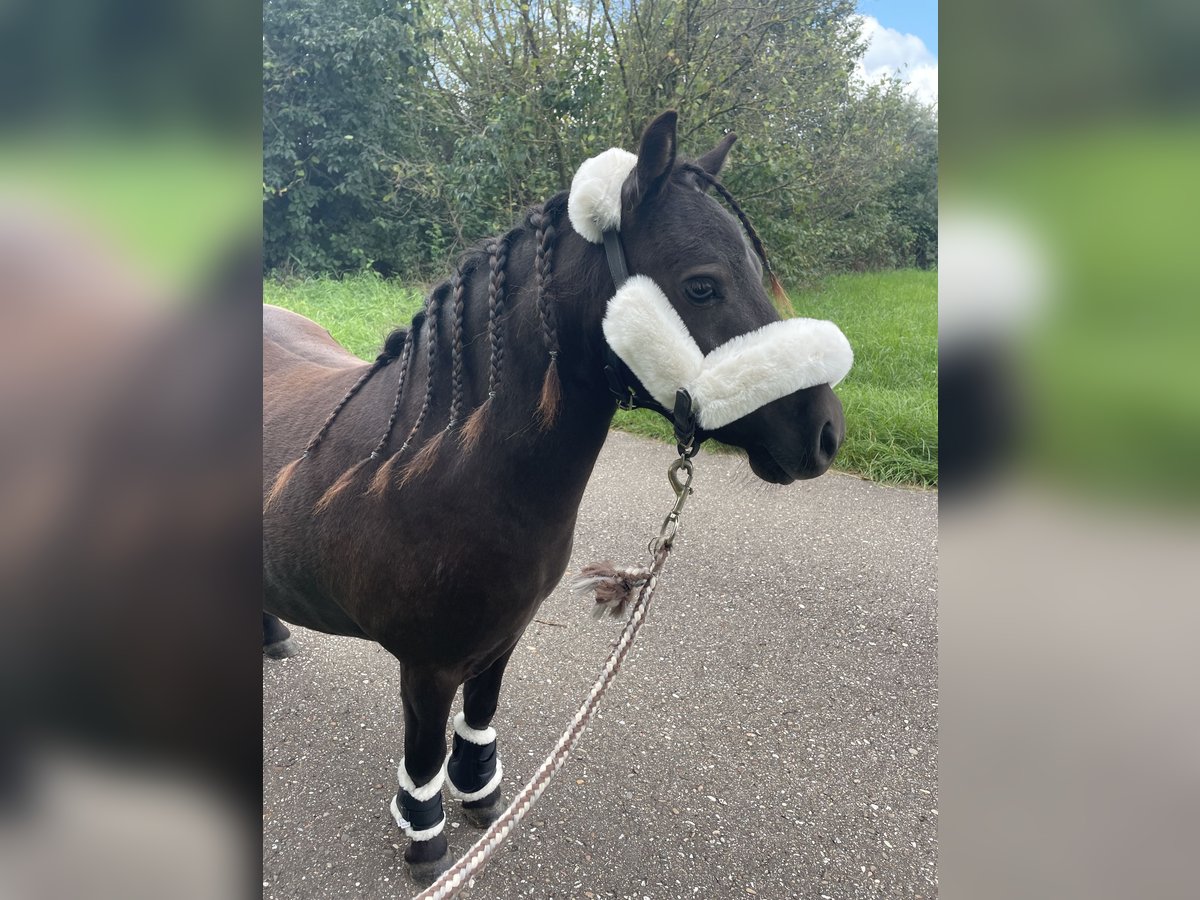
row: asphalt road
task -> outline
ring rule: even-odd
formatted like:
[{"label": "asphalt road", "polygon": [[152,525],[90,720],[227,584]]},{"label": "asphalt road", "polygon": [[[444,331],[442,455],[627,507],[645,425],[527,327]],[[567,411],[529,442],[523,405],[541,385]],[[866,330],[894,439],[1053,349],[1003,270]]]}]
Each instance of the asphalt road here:
[{"label": "asphalt road", "polygon": [[[937,897],[937,493],[882,487],[839,473],[783,488],[762,484],[738,457],[700,455],[695,489],[644,629],[592,726],[544,796],[465,896],[563,898],[795,897],[816,900]],[[403,746],[397,665],[378,645],[294,629],[302,653],[286,661],[263,660],[264,898],[406,897],[416,893],[401,860],[405,841],[387,811]],[[585,604],[561,585],[542,608],[511,662],[496,721],[509,799],[549,751],[594,678],[621,624],[592,619]],[[638,565],[673,498],[664,475],[673,453],[664,445],[615,432],[601,456],[580,513],[571,570],[602,558]],[[463,853],[477,836],[447,799],[451,852]]]}]

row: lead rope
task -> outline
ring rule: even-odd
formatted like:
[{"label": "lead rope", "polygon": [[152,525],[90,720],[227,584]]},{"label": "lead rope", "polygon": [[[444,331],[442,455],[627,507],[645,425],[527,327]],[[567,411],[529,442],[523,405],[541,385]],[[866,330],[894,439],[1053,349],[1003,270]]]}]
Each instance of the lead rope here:
[{"label": "lead rope", "polygon": [[597,679],[565,731],[548,756],[502,814],[463,856],[430,886],[419,894],[415,900],[443,900],[457,895],[483,867],[529,811],[567,759],[589,723],[601,699],[616,675],[646,617],[647,609],[656,588],[658,577],[672,548],[677,531],[679,516],[692,489],[693,462],[683,451],[668,471],[668,479],[676,495],[674,507],[664,520],[659,535],[650,542],[648,550],[651,555],[650,565],[646,569],[622,571],[637,573],[641,587],[624,628],[605,662]]}]

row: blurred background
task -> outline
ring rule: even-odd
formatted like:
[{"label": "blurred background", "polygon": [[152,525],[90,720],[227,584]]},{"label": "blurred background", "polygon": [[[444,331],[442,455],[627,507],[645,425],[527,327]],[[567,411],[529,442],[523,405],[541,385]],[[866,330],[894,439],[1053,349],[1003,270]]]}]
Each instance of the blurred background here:
[{"label": "blurred background", "polygon": [[7,897],[232,897],[253,895],[258,877],[260,694],[259,541],[260,93],[259,10],[232,2],[16,0],[0,8],[0,439],[0,895]]},{"label": "blurred background", "polygon": [[941,687],[940,874],[946,896],[1078,898],[1194,896],[1191,852],[1200,842],[1193,809],[1200,798],[1200,666],[1194,644],[1200,617],[1197,570],[1200,433],[1200,306],[1197,302],[1200,177],[1200,6],[1178,0],[998,4],[966,0],[942,8],[941,177],[939,300],[941,475],[939,634]]}]

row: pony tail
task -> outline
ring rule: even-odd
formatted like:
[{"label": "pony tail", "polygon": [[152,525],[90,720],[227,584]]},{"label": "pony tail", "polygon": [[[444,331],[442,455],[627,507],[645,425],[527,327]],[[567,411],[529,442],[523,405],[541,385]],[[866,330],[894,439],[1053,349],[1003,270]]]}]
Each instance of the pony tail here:
[{"label": "pony tail", "polygon": [[398,451],[390,456],[376,471],[366,493],[377,496],[381,496],[386,493],[387,489],[393,482],[394,473],[404,452],[408,448],[405,443]]},{"label": "pony tail", "polygon": [[774,297],[777,309],[784,316],[790,318],[795,316],[795,309],[788,295],[773,270],[769,272],[769,280],[773,297]]},{"label": "pony tail", "polygon": [[561,384],[557,363],[559,349],[555,311],[550,299],[550,284],[552,276],[552,257],[555,228],[544,208],[531,215],[531,222],[535,227],[536,244],[535,277],[537,301],[542,328],[543,341],[549,355],[549,360],[536,413],[540,428],[544,431],[549,429],[557,419],[561,405]]},{"label": "pony tail", "polygon": [[379,355],[371,366],[351,387],[333,409],[315,434],[310,438],[301,455],[283,467],[276,476],[263,504],[263,511],[266,512],[281,496],[301,463],[321,444],[332,425],[342,410],[374,374],[391,362],[393,358],[385,345],[385,351]]},{"label": "pony tail", "polygon": [[471,415],[460,433],[460,443],[467,452],[472,451],[481,438],[500,386],[504,352],[502,318],[508,248],[507,240],[500,240],[489,245],[488,328],[490,354],[488,388],[487,397]]},{"label": "pony tail", "polygon": [[420,451],[405,468],[400,479],[400,486],[403,487],[417,477],[426,473],[433,465],[444,441],[451,428],[447,427],[439,432],[424,445]]},{"label": "pony tail", "polygon": [[488,397],[473,411],[460,431],[459,438],[460,444],[466,453],[472,452],[481,439],[486,426],[495,397],[494,393],[489,392]]}]

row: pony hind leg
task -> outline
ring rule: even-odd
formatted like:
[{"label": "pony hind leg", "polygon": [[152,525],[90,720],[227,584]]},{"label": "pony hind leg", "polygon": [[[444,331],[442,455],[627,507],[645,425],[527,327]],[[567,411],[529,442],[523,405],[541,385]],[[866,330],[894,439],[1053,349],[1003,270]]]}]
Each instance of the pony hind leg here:
[{"label": "pony hind leg", "polygon": [[411,840],[404,856],[412,879],[424,887],[453,864],[444,832],[445,820],[441,792],[444,780],[444,763],[446,756],[446,724],[457,687],[454,681],[438,672],[404,668],[401,686],[405,725],[404,745],[405,752],[397,771],[399,787],[391,802],[391,812],[397,824]]},{"label": "pony hind leg", "polygon": [[504,672],[513,651],[511,649],[482,672],[463,685],[464,710],[454,720],[453,750],[447,764],[448,785],[451,795],[461,800],[464,817],[473,827],[486,828],[500,816],[504,809],[501,784],[503,772],[498,753],[496,731],[490,726],[496,711]]},{"label": "pony hind leg", "polygon": [[263,612],[263,652],[265,656],[275,659],[281,659],[289,657],[298,652],[298,648],[291,636],[290,630],[275,615]]}]

